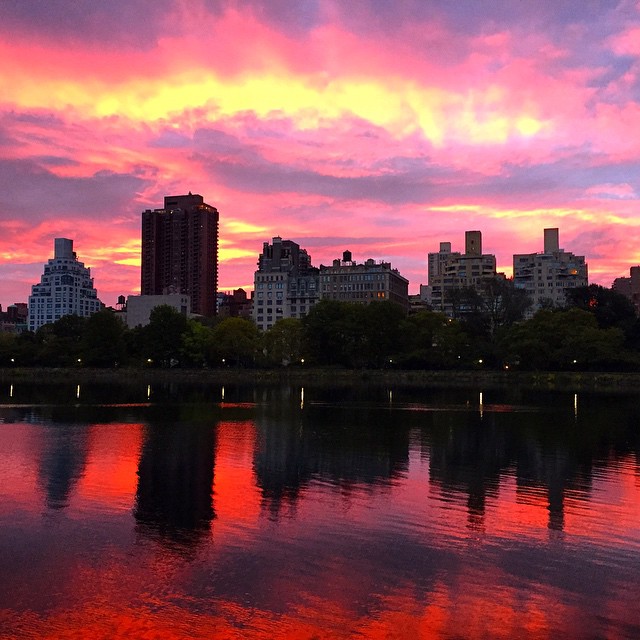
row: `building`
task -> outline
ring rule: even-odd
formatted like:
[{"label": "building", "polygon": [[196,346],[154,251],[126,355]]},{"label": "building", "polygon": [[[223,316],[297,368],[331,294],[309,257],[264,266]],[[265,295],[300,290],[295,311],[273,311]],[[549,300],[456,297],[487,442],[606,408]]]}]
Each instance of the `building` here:
[{"label": "building", "polygon": [[182,196],[168,196],[164,198],[164,208],[144,211],[142,215],[142,242],[141,295],[183,294],[190,297],[190,313],[213,317],[216,312],[218,265],[218,235],[219,215],[217,209],[205,203],[202,196],[190,193]]},{"label": "building", "polygon": [[515,287],[525,290],[532,299],[532,305],[528,312],[528,318],[541,308],[547,305],[556,307],[565,305],[565,291],[569,288],[588,286],[588,269],[584,256],[578,256],[559,247],[559,228],[544,229],[544,249],[543,253],[517,254],[513,255],[513,277]]},{"label": "building", "polygon": [[181,294],[168,294],[164,295],[143,295],[137,296],[131,295],[127,297],[126,305],[125,318],[126,324],[128,328],[134,328],[138,326],[145,326],[149,324],[151,312],[158,306],[166,305],[170,306],[185,316],[189,317],[190,300],[188,296]]},{"label": "building", "polygon": [[246,291],[242,288],[237,288],[232,293],[218,294],[218,315],[223,318],[230,317],[252,318],[253,301],[247,295]]},{"label": "building", "polygon": [[352,255],[350,251],[345,251],[342,260],[336,258],[331,266],[320,266],[320,298],[337,300],[354,303],[368,304],[374,301],[390,301],[400,305],[405,310],[409,310],[408,280],[399,274],[398,269],[393,269],[389,262],[368,259],[362,263],[358,263],[352,260]]},{"label": "building", "polygon": [[299,318],[304,316],[318,300],[318,269],[312,266],[309,254],[296,243],[290,240],[284,240],[280,237],[274,237],[271,243],[265,242],[257,264],[258,268],[254,275],[254,286],[253,317],[259,329],[264,330],[271,328],[276,321],[285,318]]},{"label": "building", "polygon": [[628,298],[634,306],[637,314],[640,314],[640,266],[635,266],[630,268],[630,277],[626,277],[616,278],[613,283],[612,289]]},{"label": "building", "polygon": [[[454,315],[453,292],[468,289],[473,289],[482,295],[483,284],[497,277],[496,268],[496,259],[493,254],[482,254],[482,235],[480,231],[465,231],[465,253],[451,252],[451,242],[441,242],[439,252],[428,253],[428,283],[426,291],[430,299],[430,305],[433,310],[440,311],[450,316]],[[457,311],[464,312],[464,308]]]},{"label": "building", "polygon": [[90,269],[85,267],[83,263],[79,262],[73,249],[73,240],[64,238],[55,238],[54,243],[54,257],[46,264],[39,284],[33,285],[28,304],[28,330],[35,331],[46,324],[52,323],[67,315],[87,317],[100,310],[103,306],[97,296],[90,273]]},{"label": "building", "polygon": [[28,307],[27,303],[15,303],[8,306],[6,311],[2,311],[2,308],[0,304],[0,332],[9,333],[21,333],[28,329]]}]

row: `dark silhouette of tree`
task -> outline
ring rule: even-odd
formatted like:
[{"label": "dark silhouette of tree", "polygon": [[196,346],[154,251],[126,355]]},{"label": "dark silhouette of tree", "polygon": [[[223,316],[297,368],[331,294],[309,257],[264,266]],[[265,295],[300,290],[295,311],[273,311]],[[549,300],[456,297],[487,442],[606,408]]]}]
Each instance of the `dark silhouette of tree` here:
[{"label": "dark silhouette of tree", "polygon": [[109,309],[104,309],[90,316],[86,322],[82,342],[82,359],[83,363],[90,366],[105,367],[117,366],[126,360],[126,346],[124,338],[125,327],[122,321]]},{"label": "dark silhouette of tree", "polygon": [[267,363],[278,366],[282,365],[286,366],[293,363],[299,363],[303,357],[303,328],[301,320],[294,318],[286,318],[277,321],[263,336],[263,342],[264,354]]},{"label": "dark silhouette of tree", "polygon": [[255,363],[259,342],[258,329],[252,321],[237,317],[231,317],[220,321],[212,330],[211,346],[212,352],[211,358],[214,363],[221,364],[223,360],[228,364],[234,364],[238,366],[251,366]]},{"label": "dark silhouette of tree", "polygon": [[596,319],[599,327],[603,328],[616,327],[626,332],[633,326],[636,320],[636,311],[631,301],[623,295],[611,289],[596,285],[591,285],[567,290],[565,296],[568,307],[574,307],[590,312]]},{"label": "dark silhouette of tree", "polygon": [[170,305],[159,305],[151,311],[149,324],[141,329],[140,335],[142,339],[144,356],[146,360],[151,360],[150,364],[164,367],[175,366],[180,363],[183,355],[183,336],[187,330],[187,318]]}]

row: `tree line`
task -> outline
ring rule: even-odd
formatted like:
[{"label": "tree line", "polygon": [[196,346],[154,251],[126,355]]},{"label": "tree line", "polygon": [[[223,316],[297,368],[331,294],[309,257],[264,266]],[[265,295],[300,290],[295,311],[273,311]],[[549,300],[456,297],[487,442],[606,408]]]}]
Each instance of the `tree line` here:
[{"label": "tree line", "polygon": [[391,301],[362,305],[330,300],[320,301],[303,319],[283,319],[262,333],[251,320],[240,318],[205,320],[189,319],[168,305],[153,309],[148,326],[128,329],[112,311],[107,309],[86,318],[67,316],[32,333],[0,334],[0,366],[111,367],[158,367],[215,368],[226,367],[267,368],[320,366],[324,367],[421,369],[516,368],[526,370],[640,370],[640,322],[630,301],[612,290],[594,285],[569,291],[565,308],[543,308],[529,319],[523,319],[528,302],[507,283],[495,283],[493,293],[481,297],[473,292],[457,292],[452,319],[436,311],[423,310],[409,315]]}]

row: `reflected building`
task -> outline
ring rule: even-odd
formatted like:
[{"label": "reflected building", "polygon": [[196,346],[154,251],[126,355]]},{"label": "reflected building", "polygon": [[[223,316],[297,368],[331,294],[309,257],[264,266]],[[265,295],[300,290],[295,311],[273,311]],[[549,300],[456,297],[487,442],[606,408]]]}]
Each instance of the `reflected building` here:
[{"label": "reflected building", "polygon": [[84,425],[58,424],[47,424],[42,431],[42,437],[44,444],[38,468],[38,480],[44,495],[46,507],[52,509],[62,509],[68,506],[74,487],[84,474],[89,452],[88,427]]},{"label": "reflected building", "polygon": [[509,443],[501,429],[497,428],[492,415],[481,418],[479,414],[471,413],[462,413],[457,416],[444,417],[433,413],[433,424],[429,472],[431,483],[436,486],[446,495],[453,493],[466,495],[469,528],[483,530],[486,511],[486,502],[488,497],[497,498],[501,473],[508,467],[513,457]]},{"label": "reflected building", "polygon": [[487,497],[497,498],[502,474],[511,475],[510,469],[514,470],[518,500],[538,504],[542,495],[546,496],[548,515],[548,529],[563,530],[565,501],[567,493],[576,499],[588,499],[591,490],[592,452],[582,460],[579,444],[568,440],[574,436],[575,430],[554,429],[553,433],[546,433],[547,425],[536,413],[523,413],[518,417],[519,429],[511,428],[513,417],[507,412],[495,412],[485,407],[483,418],[473,413],[444,417],[434,414],[428,441],[424,443],[429,450],[431,482],[446,495],[455,494],[466,495],[470,528],[483,528]]},{"label": "reflected building", "polygon": [[346,495],[355,490],[388,490],[394,478],[407,472],[409,456],[409,427],[400,427],[391,421],[390,414],[373,410],[340,410],[340,426],[328,422],[321,407],[309,407],[301,414],[298,397],[292,397],[290,405],[276,416],[265,413],[256,417],[260,444],[256,450],[254,462],[258,485],[263,495],[263,506],[276,516],[283,507],[294,508],[309,483],[315,479],[327,482]]},{"label": "reflected building", "polygon": [[150,422],[145,428],[143,445],[138,468],[138,483],[134,513],[140,532],[153,538],[189,546],[208,533],[214,516],[213,495],[215,428],[209,424],[181,421],[177,415],[175,421],[168,421],[166,415],[162,421]]}]

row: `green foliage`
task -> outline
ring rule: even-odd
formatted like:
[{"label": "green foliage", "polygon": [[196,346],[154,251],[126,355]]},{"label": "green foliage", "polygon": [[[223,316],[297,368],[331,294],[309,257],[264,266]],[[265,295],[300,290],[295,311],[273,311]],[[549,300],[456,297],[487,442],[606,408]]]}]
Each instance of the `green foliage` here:
[{"label": "green foliage", "polygon": [[258,329],[252,321],[242,318],[233,317],[224,319],[212,329],[211,350],[211,361],[217,364],[231,364],[237,366],[249,366],[255,364],[259,343]]},{"label": "green foliage", "polygon": [[402,324],[402,332],[405,337],[402,354],[399,359],[399,366],[409,368],[423,368],[432,369],[457,368],[469,364],[474,356],[474,351],[469,347],[471,338],[465,329],[464,323],[448,318],[443,314],[437,312],[423,311],[406,318]]},{"label": "green foliage", "polygon": [[209,327],[198,321],[191,319],[187,320],[187,329],[182,335],[182,352],[185,362],[189,366],[194,366],[201,367],[209,364],[212,356],[213,344],[213,330]]},{"label": "green foliage", "polygon": [[293,318],[285,318],[277,321],[274,326],[267,331],[263,336],[264,354],[266,363],[272,365],[280,365],[287,366],[291,364],[299,363],[303,358],[303,328],[301,320]]},{"label": "green foliage", "polygon": [[143,328],[140,334],[144,351],[145,359],[155,366],[167,367],[180,365],[183,355],[183,336],[187,330],[187,318],[170,305],[159,305],[152,310],[149,324]]},{"label": "green foliage", "polygon": [[125,327],[122,321],[110,310],[104,309],[90,316],[86,321],[82,338],[82,362],[89,366],[104,367],[112,367],[123,363],[126,358],[126,347],[124,337]]},{"label": "green foliage", "polygon": [[127,363],[166,367],[277,366],[300,364],[357,368],[410,368],[438,369],[509,367],[533,370],[640,370],[640,323],[625,299],[601,287],[594,286],[570,292],[570,308],[540,310],[531,320],[521,320],[528,301],[507,281],[498,279],[488,284],[483,297],[464,291],[454,300],[461,318],[456,320],[435,312],[425,311],[407,316],[402,308],[387,301],[364,305],[328,300],[321,301],[302,319],[283,319],[261,335],[252,321],[240,318],[228,318],[206,323],[185,317],[169,305],[154,308],[148,326],[128,330],[111,310],[103,310],[86,319],[70,315],[41,328],[37,333],[0,334],[0,366],[90,366],[109,367]]},{"label": "green foliage", "polygon": [[322,365],[340,365],[348,367],[380,367],[395,362],[401,347],[402,338],[400,327],[405,316],[404,312],[399,306],[387,301],[363,305],[330,300],[323,300],[316,305],[302,321],[305,349],[309,356],[310,362]]},{"label": "green foliage", "polygon": [[630,367],[634,360],[623,352],[624,334],[619,328],[599,328],[594,314],[578,308],[572,308],[564,311],[541,310],[529,321],[515,326],[504,335],[501,346],[505,362],[516,364],[522,369],[551,370],[617,369]]},{"label": "green foliage", "polygon": [[82,355],[82,341],[87,319],[73,315],[66,315],[54,323],[42,326],[35,334],[35,339],[38,346],[36,358],[36,363],[48,366],[56,366],[61,367],[76,366]]}]

